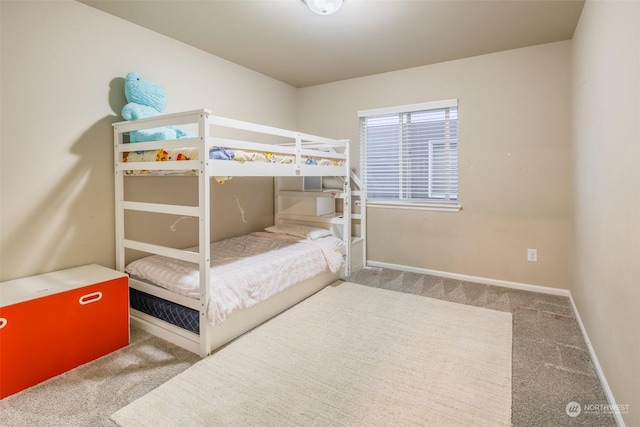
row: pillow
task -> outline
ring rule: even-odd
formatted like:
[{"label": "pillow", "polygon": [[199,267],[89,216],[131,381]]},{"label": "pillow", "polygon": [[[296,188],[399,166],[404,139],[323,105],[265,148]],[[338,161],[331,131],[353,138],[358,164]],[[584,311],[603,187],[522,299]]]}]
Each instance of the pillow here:
[{"label": "pillow", "polygon": [[328,244],[332,244],[335,248],[340,248],[346,245],[345,244],[343,240],[337,237],[333,236],[327,236],[321,241],[325,242],[325,240]]},{"label": "pillow", "polygon": [[272,226],[266,228],[265,231],[273,233],[285,234],[289,235],[308,239],[313,240],[324,237],[331,236],[331,232],[325,229],[294,224],[281,224]]}]

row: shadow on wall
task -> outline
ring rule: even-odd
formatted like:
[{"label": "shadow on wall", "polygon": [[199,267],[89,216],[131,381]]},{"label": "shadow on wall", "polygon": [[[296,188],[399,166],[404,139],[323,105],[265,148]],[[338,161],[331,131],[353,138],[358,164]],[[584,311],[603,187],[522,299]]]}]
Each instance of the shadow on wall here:
[{"label": "shadow on wall", "polygon": [[[92,125],[74,142],[69,151],[78,158],[73,165],[57,179],[57,183],[21,221],[20,225],[10,232],[3,245],[1,281],[92,263],[110,266],[115,264],[114,223],[114,206],[113,151],[111,124],[121,120],[120,112],[125,103],[123,78],[115,78],[110,83],[108,101],[115,114],[104,117]],[[57,178],[52,172],[51,180]],[[45,175],[50,171],[42,170]]]}]

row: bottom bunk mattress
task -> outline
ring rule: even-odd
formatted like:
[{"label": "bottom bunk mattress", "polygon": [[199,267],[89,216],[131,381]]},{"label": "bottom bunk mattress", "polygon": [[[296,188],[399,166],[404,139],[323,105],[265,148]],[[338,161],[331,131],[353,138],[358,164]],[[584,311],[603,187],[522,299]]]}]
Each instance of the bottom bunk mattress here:
[{"label": "bottom bunk mattress", "polygon": [[[310,230],[301,237],[277,232],[257,232],[217,242],[211,244],[210,294],[207,309],[207,317],[210,324],[215,325],[222,322],[232,313],[237,310],[248,308],[291,286],[329,271],[334,273],[342,269],[343,259],[339,247],[343,241],[333,236],[318,237],[318,230]],[[199,271],[197,264],[158,255],[154,255],[134,261],[127,266],[125,271],[134,277],[147,281],[181,295],[197,299],[200,294]],[[187,249],[197,253],[198,247]],[[146,310],[131,306],[152,315]]]}]

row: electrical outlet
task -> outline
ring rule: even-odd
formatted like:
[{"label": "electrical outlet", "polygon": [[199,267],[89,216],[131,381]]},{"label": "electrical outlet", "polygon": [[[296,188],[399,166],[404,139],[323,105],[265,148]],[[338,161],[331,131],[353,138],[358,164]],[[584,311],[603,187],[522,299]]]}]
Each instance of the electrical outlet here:
[{"label": "electrical outlet", "polygon": [[527,249],[527,261],[530,262],[537,262],[537,249]]}]

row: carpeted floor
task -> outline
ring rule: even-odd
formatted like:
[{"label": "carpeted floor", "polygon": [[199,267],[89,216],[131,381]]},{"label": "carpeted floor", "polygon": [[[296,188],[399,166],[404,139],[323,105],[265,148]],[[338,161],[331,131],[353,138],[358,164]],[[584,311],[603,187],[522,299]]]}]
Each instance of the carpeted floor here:
[{"label": "carpeted floor", "polygon": [[512,314],[351,283],[344,282],[328,287],[201,361],[153,391],[117,412],[112,417],[119,425],[129,427],[155,427],[160,425],[213,426],[263,426],[286,427],[334,425],[359,426],[420,425],[460,427],[464,426],[511,427],[511,376]]},{"label": "carpeted floor", "polygon": [[512,421],[513,427],[617,426],[611,413],[583,412],[577,417],[569,417],[566,412],[567,405],[573,401],[583,405],[602,405],[608,403],[590,357],[588,350],[568,297],[536,293],[421,274],[385,269],[361,269],[346,280],[376,287],[421,295],[464,304],[511,312],[513,317]]},{"label": "carpeted floor", "polygon": [[[116,426],[110,419],[111,414],[164,383],[201,359],[197,355],[137,329],[132,328],[130,345],[122,349],[60,375],[23,391],[0,400],[0,427],[87,427]],[[46,357],[47,352],[43,351],[42,357]]]},{"label": "carpeted floor", "polygon": [[[573,401],[586,405],[594,405],[607,403],[570,304],[568,298],[509,289],[393,270],[362,269],[347,279],[352,282],[502,311],[511,311],[513,319],[512,425],[516,427],[616,426],[612,414],[584,412],[574,419],[566,414],[566,405]],[[114,426],[110,415],[201,360],[198,356],[134,328],[131,343],[128,347],[0,401],[0,427],[71,426]]]}]

